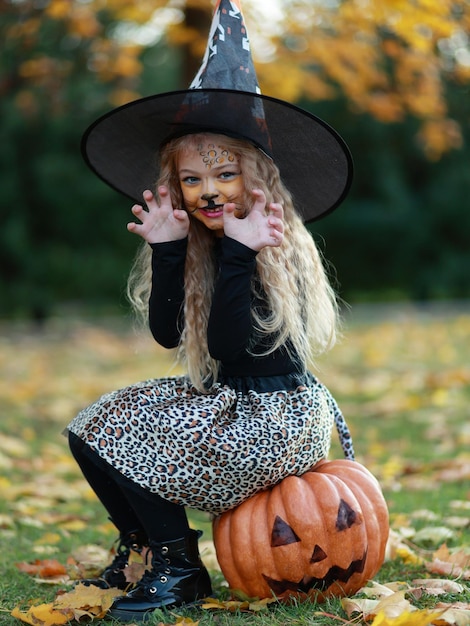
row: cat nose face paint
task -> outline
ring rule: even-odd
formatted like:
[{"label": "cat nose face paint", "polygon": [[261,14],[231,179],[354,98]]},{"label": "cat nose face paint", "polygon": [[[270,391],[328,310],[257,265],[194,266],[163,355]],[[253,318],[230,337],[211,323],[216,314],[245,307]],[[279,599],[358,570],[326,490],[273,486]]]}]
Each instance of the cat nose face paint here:
[{"label": "cat nose face paint", "polygon": [[234,202],[237,206],[236,215],[241,216],[245,213],[244,202],[245,187],[238,156],[223,145],[223,137],[219,143],[216,138],[212,138],[184,151],[179,160],[178,173],[186,210],[196,219],[218,234],[223,234],[223,205],[228,202]]}]

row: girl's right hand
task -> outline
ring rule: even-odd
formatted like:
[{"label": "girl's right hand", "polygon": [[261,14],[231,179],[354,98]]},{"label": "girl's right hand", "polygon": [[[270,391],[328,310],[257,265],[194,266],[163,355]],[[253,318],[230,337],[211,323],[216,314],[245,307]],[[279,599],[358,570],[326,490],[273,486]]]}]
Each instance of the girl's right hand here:
[{"label": "girl's right hand", "polygon": [[175,209],[172,207],[170,195],[167,187],[162,186],[157,189],[160,197],[160,203],[159,205],[153,193],[149,190],[143,191],[143,197],[148,209],[147,211],[141,206],[137,204],[133,206],[131,210],[133,214],[141,223],[132,222],[128,223],[127,228],[129,232],[134,233],[140,236],[149,244],[156,243],[161,243],[183,239],[188,235],[189,227],[189,217],[186,211],[182,209]]}]

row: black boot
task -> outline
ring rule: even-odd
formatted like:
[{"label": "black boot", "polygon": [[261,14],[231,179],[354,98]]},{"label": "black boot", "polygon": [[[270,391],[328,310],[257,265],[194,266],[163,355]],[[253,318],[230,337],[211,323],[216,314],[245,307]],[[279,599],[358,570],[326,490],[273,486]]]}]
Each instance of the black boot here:
[{"label": "black boot", "polygon": [[148,544],[147,538],[144,532],[140,530],[135,530],[121,535],[119,541],[115,556],[113,560],[101,573],[96,579],[85,579],[79,582],[86,585],[93,585],[103,589],[112,588],[117,588],[121,590],[125,590],[129,588],[131,584],[126,580],[125,569],[128,565],[131,550],[141,554],[143,546]]},{"label": "black boot", "polygon": [[110,617],[125,620],[145,620],[153,610],[165,607],[170,608],[193,603],[197,600],[211,595],[212,591],[210,577],[200,558],[197,542],[202,533],[191,529],[183,538],[162,543],[150,542],[151,558],[151,569],[145,573],[134,589],[125,596],[115,600],[109,612]]}]

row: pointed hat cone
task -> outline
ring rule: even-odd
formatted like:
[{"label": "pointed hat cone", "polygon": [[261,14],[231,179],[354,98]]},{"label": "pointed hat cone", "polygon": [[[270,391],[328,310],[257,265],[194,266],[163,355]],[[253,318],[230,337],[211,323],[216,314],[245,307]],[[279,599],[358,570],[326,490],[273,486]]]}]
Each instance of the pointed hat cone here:
[{"label": "pointed hat cone", "polygon": [[175,137],[195,132],[214,132],[248,140],[274,160],[278,166],[284,183],[293,195],[296,207],[306,223],[320,218],[338,206],[348,192],[352,177],[352,162],[348,148],[340,136],[326,123],[312,114],[287,102],[260,94],[246,29],[239,0],[218,0],[215,7],[206,50],[200,69],[187,90],[159,94],[131,102],[104,115],[88,128],[82,140],[82,150],[85,160],[94,172],[109,185],[140,204],[144,189],[153,189],[159,174],[158,155],[161,146]]},{"label": "pointed hat cone", "polygon": [[249,40],[242,13],[240,1],[219,0],[216,4],[205,54],[199,70],[190,86],[191,89],[232,89],[251,92],[260,93],[255,70],[251,55]]}]

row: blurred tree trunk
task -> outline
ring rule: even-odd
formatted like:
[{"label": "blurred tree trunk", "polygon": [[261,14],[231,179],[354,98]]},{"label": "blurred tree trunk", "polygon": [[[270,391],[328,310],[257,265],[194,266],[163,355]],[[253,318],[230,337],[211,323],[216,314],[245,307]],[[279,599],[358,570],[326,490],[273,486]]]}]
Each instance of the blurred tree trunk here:
[{"label": "blurred tree trunk", "polygon": [[201,6],[188,5],[185,10],[185,16],[184,25],[188,33],[194,33],[195,37],[183,45],[183,67],[182,80],[184,84],[182,88],[187,88],[190,84],[198,71],[203,57],[204,51],[200,46],[194,45],[194,42],[199,42],[207,40],[207,35],[210,28],[212,17],[212,10],[211,6]]}]

